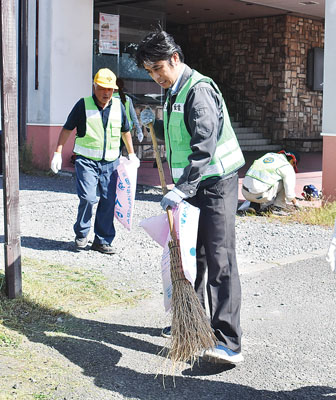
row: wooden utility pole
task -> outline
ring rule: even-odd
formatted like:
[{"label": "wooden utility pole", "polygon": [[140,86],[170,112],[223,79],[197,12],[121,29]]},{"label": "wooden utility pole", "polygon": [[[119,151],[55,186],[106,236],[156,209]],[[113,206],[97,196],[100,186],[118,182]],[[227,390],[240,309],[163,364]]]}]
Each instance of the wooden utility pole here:
[{"label": "wooden utility pole", "polygon": [[4,205],[5,251],[5,273],[7,297],[14,298],[22,294],[21,255],[19,217],[19,169],[18,146],[18,133],[17,92],[17,78],[16,55],[17,51],[16,40],[16,23],[15,0],[0,0],[0,10],[1,16],[0,20],[1,36],[0,54],[1,88],[1,111],[3,138],[2,143],[3,158],[4,162],[3,181]]}]

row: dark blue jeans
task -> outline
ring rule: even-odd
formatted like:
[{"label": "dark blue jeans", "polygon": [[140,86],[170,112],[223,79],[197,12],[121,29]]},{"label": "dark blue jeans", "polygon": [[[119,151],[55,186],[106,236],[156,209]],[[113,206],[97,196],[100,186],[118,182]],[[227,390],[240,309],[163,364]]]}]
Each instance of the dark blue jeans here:
[{"label": "dark blue jeans", "polygon": [[[115,236],[114,219],[115,197],[116,193],[117,173],[117,167],[119,163],[119,159],[112,162],[91,160],[81,156],[77,156],[75,164],[77,194],[80,201],[78,209],[77,220],[74,226],[74,230],[77,237],[86,237],[90,231],[93,206],[98,202],[95,219],[94,228],[95,237],[93,242],[101,244],[111,244]],[[99,194],[99,202],[97,198],[97,191]]]}]

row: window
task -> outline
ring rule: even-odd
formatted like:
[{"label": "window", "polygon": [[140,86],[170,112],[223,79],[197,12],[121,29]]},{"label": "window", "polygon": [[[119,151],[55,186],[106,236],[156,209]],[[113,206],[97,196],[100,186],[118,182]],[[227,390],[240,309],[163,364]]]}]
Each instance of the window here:
[{"label": "window", "polygon": [[[153,81],[145,70],[137,67],[132,55],[137,45],[144,36],[155,28],[159,22],[162,27],[165,21],[164,13],[156,10],[140,8],[135,8],[120,6],[111,6],[96,0],[95,4],[94,17],[93,76],[100,68],[110,68],[116,75],[124,80],[125,86],[125,91],[133,100],[134,104],[162,104],[164,96],[164,91]],[[119,55],[103,54],[99,53],[99,12],[118,15],[120,16],[119,49]],[[159,2],[155,2],[157,8]]]}]

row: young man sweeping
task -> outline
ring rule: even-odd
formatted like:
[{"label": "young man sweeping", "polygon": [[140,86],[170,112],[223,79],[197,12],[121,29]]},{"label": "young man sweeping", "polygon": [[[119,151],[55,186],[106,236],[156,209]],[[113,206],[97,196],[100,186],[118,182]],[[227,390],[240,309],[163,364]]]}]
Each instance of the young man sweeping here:
[{"label": "young man sweeping", "polygon": [[[160,29],[146,36],[139,45],[136,54],[136,60],[139,67],[144,67],[155,82],[168,91],[164,109],[164,121],[155,121],[154,115],[150,109],[144,110],[140,116],[142,123],[146,125],[154,121],[157,136],[165,140],[168,161],[175,187],[164,196],[161,202],[162,209],[177,206],[183,199],[200,209],[200,213],[197,244],[197,273],[195,289],[203,307],[205,307],[205,274],[207,270],[207,288],[212,327],[219,344],[216,347],[205,351],[204,356],[208,359],[236,364],[242,361],[240,316],[241,296],[241,287],[237,267],[235,247],[235,219],[238,197],[238,177],[237,170],[244,165],[244,159],[231,124],[224,100],[217,86],[211,79],[191,69],[184,62],[184,57],[181,49],[171,36]],[[170,329],[166,327],[163,331],[163,336],[169,336]]]}]

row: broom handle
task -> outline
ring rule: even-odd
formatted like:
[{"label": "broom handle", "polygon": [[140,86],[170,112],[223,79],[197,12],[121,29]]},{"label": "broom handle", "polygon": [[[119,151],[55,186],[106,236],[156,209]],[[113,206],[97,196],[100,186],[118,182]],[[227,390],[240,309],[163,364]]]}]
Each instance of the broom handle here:
[{"label": "broom handle", "polygon": [[161,187],[162,187],[163,195],[167,194],[168,191],[165,179],[164,172],[162,164],[161,157],[159,152],[158,145],[154,129],[153,123],[152,122],[148,125],[149,127],[154,151],[157,165],[160,179]]},{"label": "broom handle", "polygon": [[[164,172],[162,164],[161,157],[159,152],[158,145],[154,129],[153,123],[152,122],[147,125],[149,126],[151,137],[154,151],[157,165],[160,179],[161,187],[162,187],[163,195],[164,195],[169,192],[168,191],[165,179]],[[166,211],[167,211],[169,226],[172,239],[176,240],[177,238],[176,233],[173,222],[173,217],[172,210],[169,206]]]}]

